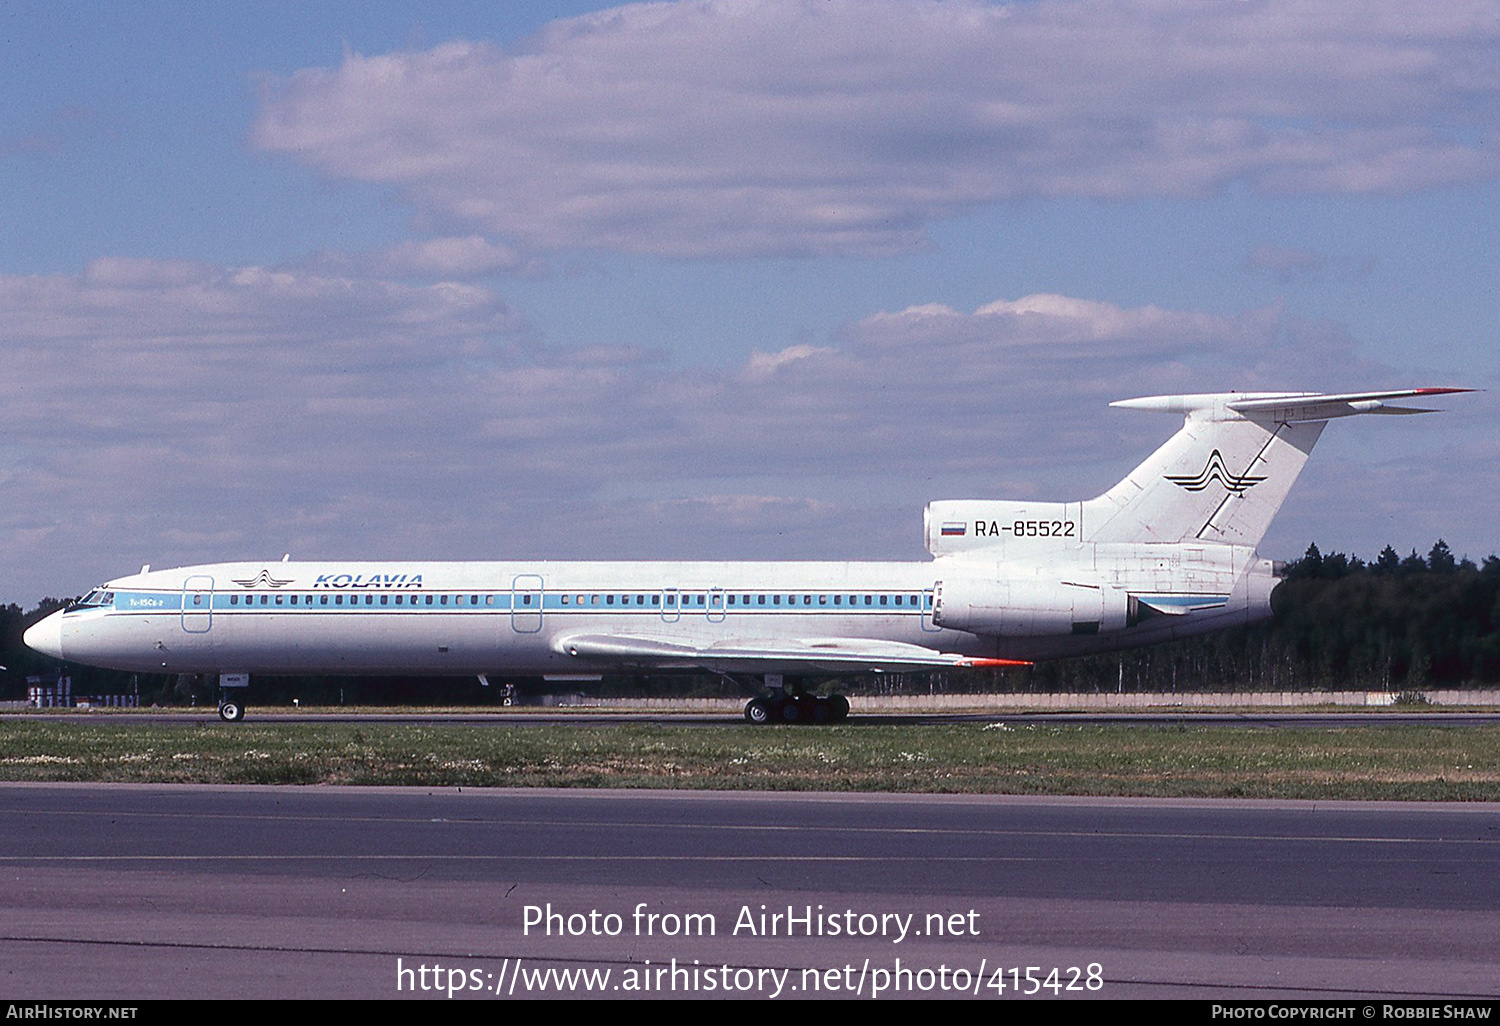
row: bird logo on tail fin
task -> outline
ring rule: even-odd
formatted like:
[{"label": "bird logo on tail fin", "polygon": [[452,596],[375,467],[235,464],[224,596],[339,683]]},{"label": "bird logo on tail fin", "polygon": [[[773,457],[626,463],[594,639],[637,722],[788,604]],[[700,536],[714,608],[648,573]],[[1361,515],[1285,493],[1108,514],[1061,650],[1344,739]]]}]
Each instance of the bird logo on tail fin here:
[{"label": "bird logo on tail fin", "polygon": [[1265,476],[1237,475],[1229,471],[1219,450],[1215,448],[1201,471],[1194,475],[1165,475],[1165,479],[1189,491],[1195,492],[1204,490],[1212,480],[1217,480],[1231,493],[1242,494],[1250,488],[1264,480]]}]

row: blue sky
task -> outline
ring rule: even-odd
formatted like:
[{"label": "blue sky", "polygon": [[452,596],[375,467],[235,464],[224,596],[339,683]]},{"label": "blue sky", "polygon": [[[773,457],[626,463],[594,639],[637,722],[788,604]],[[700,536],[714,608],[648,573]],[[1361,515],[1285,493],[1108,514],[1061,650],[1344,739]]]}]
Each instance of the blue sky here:
[{"label": "blue sky", "polygon": [[[0,19],[0,342],[7,354],[0,377],[1,601],[72,593],[134,568],[241,558],[613,558],[920,558],[922,504],[957,496],[1083,498],[1109,486],[1176,426],[1168,419],[1107,409],[1110,399],[1172,391],[1497,385],[1500,20],[1491,3],[1043,0],[1032,4],[722,1],[660,4],[8,4]],[[1306,548],[1426,550],[1438,536],[1477,558],[1497,549],[1495,393],[1452,399],[1442,416],[1333,424],[1262,550],[1283,559]]]}]

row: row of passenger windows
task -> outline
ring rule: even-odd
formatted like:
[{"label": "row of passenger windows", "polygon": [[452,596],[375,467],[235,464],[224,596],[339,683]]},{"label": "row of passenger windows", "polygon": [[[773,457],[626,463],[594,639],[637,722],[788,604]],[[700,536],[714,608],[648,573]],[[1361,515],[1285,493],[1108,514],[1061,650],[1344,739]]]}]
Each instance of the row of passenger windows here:
[{"label": "row of passenger windows", "polygon": [[[244,605],[261,605],[313,605],[316,598],[318,605],[345,605],[346,595],[340,593],[316,595],[278,594],[244,595]],[[360,605],[363,598],[363,605],[435,605],[446,606],[450,603],[450,595],[366,594],[362,595],[347,595],[348,605]],[[453,595],[451,601],[452,605],[493,606],[495,595]],[[240,595],[232,593],[229,597],[229,605],[239,605]],[[193,595],[193,603],[201,606],[203,595]],[[531,596],[524,596],[526,604],[530,604]]]},{"label": "row of passenger windows", "polygon": [[[313,595],[283,594],[243,595],[243,605],[332,605],[347,605],[447,606],[451,604],[457,606],[495,606],[495,595],[372,594],[352,595],[337,593]],[[856,606],[893,606],[917,607],[922,603],[918,594],[773,594],[717,594],[711,608],[729,607]],[[709,596],[702,594],[681,594],[672,593],[602,594],[560,594],[559,601],[562,606],[627,606],[705,609],[710,607]],[[521,609],[538,601],[534,594],[516,595],[514,604]],[[192,594],[191,605],[203,606],[204,594]],[[242,595],[230,594],[230,606],[240,606]]]},{"label": "row of passenger windows", "polygon": [[[857,606],[892,605],[917,607],[920,603],[918,595],[854,594],[817,595],[807,594],[728,594],[719,596],[725,606],[830,606],[845,606]],[[560,596],[560,605],[567,606],[575,602],[579,606],[616,605],[631,605],[634,599],[634,605],[660,607],[664,602],[661,594],[638,594],[627,594],[564,594]],[[681,608],[703,608],[708,605],[707,596],[700,594],[683,594],[681,598]],[[665,604],[669,609],[677,605],[678,595],[669,593],[665,597]]]}]

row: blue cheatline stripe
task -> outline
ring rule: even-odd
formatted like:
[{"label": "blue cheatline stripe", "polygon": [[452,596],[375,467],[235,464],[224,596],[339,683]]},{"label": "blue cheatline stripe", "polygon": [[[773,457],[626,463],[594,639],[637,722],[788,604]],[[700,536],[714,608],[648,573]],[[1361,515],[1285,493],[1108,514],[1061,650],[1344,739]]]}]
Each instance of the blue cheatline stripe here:
[{"label": "blue cheatline stripe", "polygon": [[1223,605],[1227,603],[1229,595],[1186,595],[1176,594],[1174,595],[1139,595],[1137,600],[1151,604],[1171,605],[1191,608],[1201,606]]},{"label": "blue cheatline stripe", "polygon": [[[167,613],[303,612],[502,613],[516,612],[673,614],[678,615],[850,613],[905,614],[930,611],[933,594],[924,591],[850,592],[675,591],[667,593],[674,601],[667,605],[667,595],[660,591],[545,592],[540,607],[525,602],[536,593],[399,591],[363,592],[286,592],[274,591],[214,592],[180,592],[114,592],[113,611],[136,614]],[[192,601],[201,595],[205,601],[200,607]],[[920,596],[915,605],[909,599]]]}]

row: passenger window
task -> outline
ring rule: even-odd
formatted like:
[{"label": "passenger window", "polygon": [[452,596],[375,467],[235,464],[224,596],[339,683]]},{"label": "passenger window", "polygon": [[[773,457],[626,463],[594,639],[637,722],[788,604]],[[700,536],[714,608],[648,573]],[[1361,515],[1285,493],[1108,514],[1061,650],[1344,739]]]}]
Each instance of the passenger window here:
[{"label": "passenger window", "polygon": [[380,604],[384,606],[389,604],[390,595],[380,595]]}]

